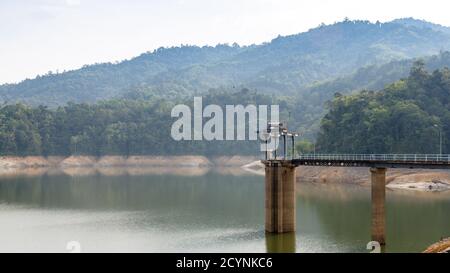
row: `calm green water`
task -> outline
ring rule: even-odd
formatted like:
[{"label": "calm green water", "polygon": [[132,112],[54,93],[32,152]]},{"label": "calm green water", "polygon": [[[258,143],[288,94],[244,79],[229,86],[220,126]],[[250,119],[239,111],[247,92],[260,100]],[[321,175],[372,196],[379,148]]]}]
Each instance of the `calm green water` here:
[{"label": "calm green water", "polygon": [[[82,176],[71,176],[63,174],[32,176],[16,176],[0,177],[0,252],[68,252],[66,246],[69,241],[79,241],[83,252],[275,252],[367,252],[366,245],[370,238],[370,193],[368,188],[349,186],[324,186],[309,184],[299,184],[297,200],[297,233],[280,236],[266,235],[264,231],[264,177],[250,175],[238,176],[211,171],[199,176],[159,175],[129,175],[107,176],[98,174]],[[408,194],[387,192],[387,252],[419,252],[443,236],[450,236],[450,195],[445,193]]]}]

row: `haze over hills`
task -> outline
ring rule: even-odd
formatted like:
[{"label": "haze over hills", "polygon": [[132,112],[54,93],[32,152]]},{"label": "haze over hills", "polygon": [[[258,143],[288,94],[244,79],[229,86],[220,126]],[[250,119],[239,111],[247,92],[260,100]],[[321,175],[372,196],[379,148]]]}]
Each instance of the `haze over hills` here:
[{"label": "haze over hills", "polygon": [[425,64],[426,69],[432,71],[450,66],[450,52],[446,51],[433,56],[413,59],[394,60],[385,64],[362,67],[355,72],[336,79],[326,81],[315,84],[309,87],[295,97],[296,110],[293,115],[296,120],[298,120],[301,127],[301,131],[306,133],[307,136],[313,136],[319,129],[321,119],[328,109],[325,106],[326,102],[332,100],[336,93],[345,94],[351,94],[360,92],[362,90],[369,90],[376,91],[381,90],[392,83],[404,78],[408,77],[412,66],[418,60],[422,60]]},{"label": "haze over hills", "polygon": [[[91,103],[107,99],[126,96],[131,92],[144,92],[148,95],[166,98],[183,97],[207,92],[211,88],[233,89],[231,87],[247,87],[264,93],[282,95],[295,95],[302,97],[321,84],[337,78],[347,77],[367,66],[379,66],[395,61],[437,54],[442,51],[450,50],[450,28],[415,19],[401,19],[386,23],[371,23],[367,21],[351,21],[347,20],[331,25],[323,25],[304,33],[282,37],[278,37],[267,43],[245,47],[234,45],[220,45],[212,47],[185,46],[159,49],[119,63],[109,63],[86,66],[81,69],[58,74],[49,74],[19,83],[0,86],[0,100],[4,103],[22,102],[33,105],[59,106],[70,102],[84,102]],[[405,71],[392,74],[403,75]],[[357,83],[353,90],[360,87]]]},{"label": "haze over hills", "polygon": [[445,51],[435,55],[420,58],[396,60],[380,65],[373,65],[360,68],[355,72],[335,79],[315,84],[307,88],[305,92],[307,94],[313,94],[320,93],[321,98],[324,98],[323,102],[328,99],[336,93],[349,93],[363,90],[379,90],[398,80],[408,76],[411,68],[416,61],[419,60],[423,61],[430,72],[441,68],[450,67],[450,51]]}]

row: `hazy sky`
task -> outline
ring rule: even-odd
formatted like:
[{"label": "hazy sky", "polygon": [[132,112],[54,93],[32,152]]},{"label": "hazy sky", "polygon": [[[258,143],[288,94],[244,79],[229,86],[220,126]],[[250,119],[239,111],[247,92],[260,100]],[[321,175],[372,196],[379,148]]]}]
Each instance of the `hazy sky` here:
[{"label": "hazy sky", "polygon": [[329,23],[340,21],[344,18],[387,21],[401,17],[415,17],[450,26],[449,5],[447,0],[377,0],[373,1],[353,0],[209,0],[0,0],[0,83],[15,82],[51,71],[74,69],[86,64],[127,59],[162,46],[173,46],[182,44],[211,45],[236,42],[243,45],[268,41],[280,34],[284,35],[298,33],[317,26],[322,22]]}]

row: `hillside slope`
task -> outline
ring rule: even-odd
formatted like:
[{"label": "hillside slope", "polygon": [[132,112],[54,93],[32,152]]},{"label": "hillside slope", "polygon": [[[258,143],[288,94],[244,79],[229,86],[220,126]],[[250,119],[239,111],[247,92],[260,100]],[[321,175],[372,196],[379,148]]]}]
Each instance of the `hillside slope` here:
[{"label": "hillside slope", "polygon": [[156,96],[165,97],[186,96],[205,92],[211,88],[244,86],[264,92],[276,94],[296,94],[308,91],[307,87],[316,83],[349,74],[364,66],[373,65],[380,65],[391,61],[435,54],[443,50],[450,50],[450,32],[444,27],[422,21],[420,24],[414,21],[404,19],[383,24],[364,21],[345,21],[330,25],[324,25],[304,33],[277,38],[268,43],[246,47],[222,45],[211,47],[184,46],[157,50],[123,62],[91,65],[80,69],[59,74],[50,74],[16,84],[0,86],[0,101],[4,103],[23,102],[34,105],[44,104],[51,106],[61,105],[70,101],[90,103],[123,95],[129,92],[143,89]]},{"label": "hillside slope", "polygon": [[448,153],[450,145],[447,140],[450,130],[450,70],[446,68],[429,73],[422,61],[417,61],[412,68],[409,77],[390,85],[379,92],[370,92],[366,91],[348,96],[337,95],[330,105],[330,109],[321,122],[321,130],[318,137],[317,146],[320,151],[335,153],[369,153],[392,154],[405,153],[438,154],[440,149],[440,137],[442,133],[443,145],[443,154]]}]

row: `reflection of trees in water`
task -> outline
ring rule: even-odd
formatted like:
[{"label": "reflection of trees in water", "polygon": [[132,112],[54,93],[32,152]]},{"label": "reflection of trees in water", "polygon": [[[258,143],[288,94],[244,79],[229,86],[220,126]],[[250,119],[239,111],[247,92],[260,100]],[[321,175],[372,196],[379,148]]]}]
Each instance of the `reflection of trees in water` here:
[{"label": "reflection of trees in water", "polygon": [[[45,175],[29,177],[13,176],[0,178],[0,203],[27,205],[49,209],[113,210],[147,212],[151,215],[165,215],[166,218],[158,220],[190,225],[194,223],[220,227],[242,227],[243,225],[264,228],[264,184],[263,177],[222,175],[216,172],[210,172],[203,176],[149,175],[133,176],[129,175],[103,176],[98,173],[92,176]],[[330,240],[330,244],[335,243],[344,243],[352,247],[351,251],[366,251],[365,247],[370,238],[371,211],[370,204],[370,188],[341,185],[322,185],[302,183],[297,185],[297,235],[306,234],[314,234]],[[442,197],[442,193],[408,194],[387,191],[387,244],[386,251],[421,251],[441,238],[450,236],[450,200]],[[295,236],[269,234],[265,237],[266,247],[269,252],[288,252],[295,251]],[[141,221],[155,221],[152,216]]]},{"label": "reflection of trees in water", "polygon": [[387,239],[388,243],[386,247],[386,251],[423,251],[429,245],[439,240],[443,237],[448,237],[450,234],[450,217],[448,217],[450,210],[450,200],[443,200],[439,197],[433,202],[433,193],[430,193],[429,199],[427,200],[403,196],[387,196]]},{"label": "reflection of trees in water", "polygon": [[298,196],[297,200],[298,204],[297,219],[298,232],[301,233],[302,231],[331,238],[330,244],[341,242],[349,243],[355,247],[356,252],[359,248],[362,252],[365,248],[365,244],[370,240],[370,212],[369,191],[364,188],[352,186],[348,186],[305,184],[298,184]]},{"label": "reflection of trees in water", "polygon": [[296,233],[294,232],[288,232],[290,233],[276,234],[266,233],[265,237],[266,247],[266,251],[269,253],[295,253],[296,251]]},{"label": "reflection of trees in water", "polygon": [[[319,185],[299,184],[298,189],[298,207],[297,218],[298,232],[302,233],[302,229],[309,229],[308,232],[315,232],[311,229],[322,230],[336,242],[344,242],[355,246],[354,251],[365,251],[366,244],[370,239],[371,212],[370,193],[370,187],[359,187],[344,185]],[[387,219],[387,242],[386,251],[390,252],[401,251],[423,251],[425,247],[443,237],[450,235],[450,219],[448,215],[450,208],[450,200],[441,198],[440,194],[430,193],[426,195],[406,194],[402,192],[392,192],[388,191],[386,207]],[[317,223],[314,227],[311,219],[317,219]]]},{"label": "reflection of trees in water", "polygon": [[47,175],[35,177],[19,177],[1,178],[0,183],[0,202],[5,203],[32,205],[46,208],[114,210],[156,210],[163,212],[199,215],[216,219],[219,218],[231,223],[236,220],[240,222],[259,223],[263,226],[264,216],[264,185],[262,177],[242,176],[225,176],[214,173],[209,173],[205,175],[197,177],[165,175],[143,176],[104,176],[100,175],[75,177],[64,175]]}]

